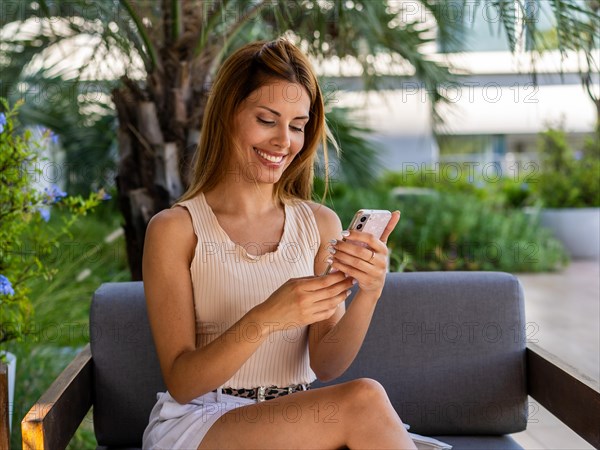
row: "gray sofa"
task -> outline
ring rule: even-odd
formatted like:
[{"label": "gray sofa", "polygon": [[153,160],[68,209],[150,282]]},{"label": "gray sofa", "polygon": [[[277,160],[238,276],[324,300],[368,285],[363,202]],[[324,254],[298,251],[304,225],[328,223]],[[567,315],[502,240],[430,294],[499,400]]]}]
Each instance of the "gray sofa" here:
[{"label": "gray sofa", "polygon": [[[413,432],[434,437],[453,445],[455,449],[521,449],[508,434],[526,429],[528,395],[539,392],[541,403],[554,389],[543,380],[546,364],[564,374],[562,383],[576,383],[578,390],[582,383],[543,356],[526,347],[523,293],[518,280],[510,274],[487,272],[390,273],[362,349],[349,370],[336,382],[361,377],[375,378],[384,385],[394,406]],[[93,403],[94,427],[100,449],[140,448],[142,434],[158,392],[165,390],[147,321],[142,282],[103,283],[94,294],[90,314],[90,347],[85,348],[24,419],[22,424],[24,448],[64,448],[81,419]],[[586,424],[573,412],[566,419],[560,416],[584,437],[593,439],[594,424]],[[575,402],[588,401],[597,409],[600,404],[597,390],[591,393],[586,391]],[[43,404],[54,405],[51,409],[41,411]]]}]

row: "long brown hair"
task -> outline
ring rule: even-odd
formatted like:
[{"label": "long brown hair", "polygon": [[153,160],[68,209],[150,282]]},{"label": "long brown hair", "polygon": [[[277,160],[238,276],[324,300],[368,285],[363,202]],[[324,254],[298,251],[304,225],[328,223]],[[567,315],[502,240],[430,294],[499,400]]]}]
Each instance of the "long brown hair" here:
[{"label": "long brown hair", "polygon": [[[275,184],[273,195],[281,201],[297,198],[307,200],[311,199],[314,173],[314,164],[319,144],[322,146],[325,164],[327,169],[327,138],[329,134],[325,120],[323,96],[313,69],[307,57],[288,40],[281,38],[268,42],[261,41],[245,45],[230,56],[219,69],[212,87],[205,111],[200,140],[197,150],[193,178],[189,188],[178,201],[183,201],[194,197],[199,193],[212,189],[223,179],[236,146],[231,132],[234,116],[243,101],[263,85],[278,79],[299,84],[305,88],[310,97],[309,120],[304,129],[305,140],[303,147]],[[327,170],[325,174],[327,186]]]}]

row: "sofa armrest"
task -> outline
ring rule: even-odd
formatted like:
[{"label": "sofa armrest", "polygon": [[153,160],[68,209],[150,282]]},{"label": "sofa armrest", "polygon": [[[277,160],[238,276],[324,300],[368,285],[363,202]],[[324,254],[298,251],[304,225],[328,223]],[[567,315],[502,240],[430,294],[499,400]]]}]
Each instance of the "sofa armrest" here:
[{"label": "sofa armrest", "polygon": [[84,348],[63,371],[36,403],[32,407],[22,421],[22,433],[23,449],[39,450],[44,449],[64,449],[82,421],[92,404],[92,357],[89,343]]},{"label": "sofa armrest", "polygon": [[600,448],[600,428],[597,421],[600,416],[600,392],[598,386],[591,378],[584,375],[555,356],[534,344],[528,344],[526,355],[528,394],[536,400],[580,436],[596,448]]}]

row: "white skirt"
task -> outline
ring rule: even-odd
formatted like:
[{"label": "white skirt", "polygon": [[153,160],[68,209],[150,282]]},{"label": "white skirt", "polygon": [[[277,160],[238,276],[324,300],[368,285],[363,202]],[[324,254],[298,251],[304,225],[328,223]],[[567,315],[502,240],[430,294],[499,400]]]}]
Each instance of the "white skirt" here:
[{"label": "white skirt", "polygon": [[239,407],[256,403],[256,400],[223,394],[219,392],[211,392],[198,397],[187,404],[181,404],[174,400],[168,392],[157,393],[157,401],[150,414],[149,423],[144,432],[142,445],[144,450],[196,450],[212,425],[224,414]]}]

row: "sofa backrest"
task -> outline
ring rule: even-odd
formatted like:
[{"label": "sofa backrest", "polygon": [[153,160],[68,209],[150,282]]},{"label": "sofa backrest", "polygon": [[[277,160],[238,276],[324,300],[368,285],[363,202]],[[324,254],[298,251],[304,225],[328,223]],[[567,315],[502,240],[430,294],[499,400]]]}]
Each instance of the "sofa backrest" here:
[{"label": "sofa backrest", "polygon": [[90,313],[90,340],[93,363],[94,398],[93,403],[94,427],[97,441],[100,446],[130,447],[141,447],[142,434],[148,422],[150,412],[156,401],[156,393],[166,391],[162,377],[147,317],[144,291],[142,282],[103,283],[94,293]]},{"label": "sofa backrest", "polygon": [[[527,400],[525,377],[525,322],[522,292],[517,279],[509,274],[486,272],[429,272],[425,273],[390,273],[366,339],[354,363],[337,382],[362,377],[370,377],[382,383],[404,422],[411,425],[411,431],[424,434],[504,434],[523,430],[526,424]],[[141,446],[141,437],[158,392],[165,390],[148,322],[142,282],[103,283],[93,296],[90,318],[91,347],[94,365],[94,425],[98,444],[106,446]]]},{"label": "sofa backrest", "polygon": [[384,386],[395,408],[404,422],[411,426],[411,431],[425,435],[480,434],[505,434],[525,430],[527,418],[527,395],[525,365],[525,320],[522,290],[517,278],[509,274],[494,272],[422,272],[418,273],[390,274],[376,309],[371,326],[359,353],[351,366],[336,382],[365,377],[376,379]]}]

